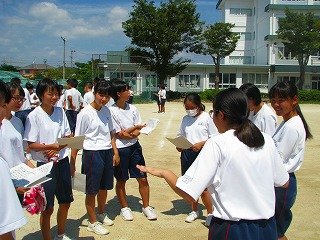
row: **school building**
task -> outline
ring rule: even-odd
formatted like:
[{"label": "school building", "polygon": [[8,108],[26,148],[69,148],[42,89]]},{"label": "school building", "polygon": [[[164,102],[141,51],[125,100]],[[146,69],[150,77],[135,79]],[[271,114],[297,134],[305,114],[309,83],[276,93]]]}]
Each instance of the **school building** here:
[{"label": "school building", "polygon": [[[278,81],[287,80],[297,82],[299,78],[299,67],[297,59],[293,58],[281,41],[277,39],[278,19],[285,16],[284,11],[287,8],[305,13],[312,12],[316,15],[320,16],[320,0],[219,0],[216,7],[221,13],[222,21],[235,24],[233,31],[240,34],[240,39],[234,52],[229,56],[222,60],[222,64],[220,68],[221,79],[220,88],[238,87],[245,83],[252,83],[258,86],[262,92],[267,92],[269,88]],[[156,75],[139,64],[133,63],[127,52],[108,52],[105,63],[99,63],[99,68],[103,69],[105,78],[110,79],[115,77],[125,79],[133,88],[135,93],[139,94],[145,91],[157,91],[158,84]],[[214,76],[215,69],[213,64],[189,63],[187,68],[176,76],[168,78],[166,82],[167,90],[186,92],[193,91],[202,91],[206,89],[214,88]],[[320,90],[320,50],[310,57],[306,71],[306,77],[303,89],[316,89]]]}]

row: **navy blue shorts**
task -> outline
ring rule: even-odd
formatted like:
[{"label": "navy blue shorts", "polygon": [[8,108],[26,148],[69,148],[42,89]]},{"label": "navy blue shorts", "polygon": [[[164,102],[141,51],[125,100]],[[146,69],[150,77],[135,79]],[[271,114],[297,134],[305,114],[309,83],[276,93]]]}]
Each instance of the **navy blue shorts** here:
[{"label": "navy blue shorts", "polygon": [[276,225],[274,217],[264,220],[250,220],[230,221],[224,220],[217,218],[213,217],[211,221],[208,238],[208,240],[278,240],[277,234]]},{"label": "navy blue shorts", "polygon": [[296,199],[297,193],[297,181],[294,173],[290,173],[289,176],[289,184],[288,188],[283,188],[279,187],[275,188],[276,202],[275,213],[275,217],[277,226],[278,236],[279,238],[284,236],[291,223],[292,219],[292,213],[291,209]]},{"label": "navy blue shorts", "polygon": [[66,116],[68,120],[71,132],[73,133],[75,132],[76,124],[77,117],[78,111],[70,110],[66,110]]},{"label": "navy blue shorts", "polygon": [[116,165],[114,175],[118,181],[125,181],[129,179],[129,172],[130,174],[130,178],[144,178],[148,175],[145,173],[140,172],[140,170],[136,168],[136,165],[145,165],[145,162],[144,157],[142,153],[142,148],[138,141],[133,145],[128,147],[120,148],[118,150],[120,158],[120,163],[117,167]]},{"label": "navy blue shorts", "polygon": [[[46,209],[53,208],[54,204],[54,196],[56,196],[59,204],[63,204],[70,203],[74,201],[72,190],[71,177],[69,159],[68,157],[60,160],[56,163],[54,163],[50,173],[48,177],[52,178],[52,179],[42,184],[43,185],[47,201],[47,205]],[[42,162],[37,162],[37,166],[40,166],[46,163]]]},{"label": "navy blue shorts", "polygon": [[95,195],[101,190],[108,190],[113,189],[113,177],[114,173],[113,160],[113,153],[112,148],[108,150],[95,150],[97,151],[89,150],[83,150],[83,158],[82,160],[83,172],[86,176],[86,194]]},{"label": "navy blue shorts", "polygon": [[184,175],[185,173],[189,168],[195,160],[201,151],[197,152],[196,152],[190,149],[184,149],[186,150],[182,150],[180,158],[181,162],[181,174]]}]

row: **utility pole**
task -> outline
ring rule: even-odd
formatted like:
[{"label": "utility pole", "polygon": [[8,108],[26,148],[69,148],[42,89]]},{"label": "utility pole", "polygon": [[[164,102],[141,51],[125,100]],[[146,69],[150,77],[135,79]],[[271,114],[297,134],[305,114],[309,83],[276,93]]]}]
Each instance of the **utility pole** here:
[{"label": "utility pole", "polygon": [[77,52],[75,50],[71,50],[70,58],[71,60],[71,68],[73,68],[73,53]]},{"label": "utility pole", "polygon": [[66,64],[65,59],[65,45],[66,39],[65,38],[61,36],[61,38],[63,41],[64,48],[63,55],[63,79],[65,79],[65,64],[66,66],[65,62]]},{"label": "utility pole", "polygon": [[45,67],[46,71],[47,69],[47,59],[43,59]]}]

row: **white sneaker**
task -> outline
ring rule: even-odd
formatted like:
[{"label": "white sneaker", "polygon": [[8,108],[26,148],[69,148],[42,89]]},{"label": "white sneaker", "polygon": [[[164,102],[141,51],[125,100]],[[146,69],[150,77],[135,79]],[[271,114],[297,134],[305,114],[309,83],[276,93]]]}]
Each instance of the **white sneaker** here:
[{"label": "white sneaker", "polygon": [[149,220],[156,220],[157,218],[156,212],[155,212],[154,208],[153,208],[149,206],[145,208],[142,208],[143,215],[144,214],[147,218]]},{"label": "white sneaker", "polygon": [[209,227],[213,216],[213,214],[208,214],[208,216],[207,217],[204,225],[207,227]]},{"label": "white sneaker", "polygon": [[199,216],[199,215],[198,211],[193,211],[189,213],[185,220],[186,222],[190,223],[196,220]]},{"label": "white sneaker", "polygon": [[109,233],[109,230],[108,230],[102,226],[103,225],[99,222],[96,222],[92,224],[89,222],[87,229],[88,231],[93,232],[98,235],[105,235]]},{"label": "white sneaker", "polygon": [[72,238],[70,238],[66,235],[64,234],[63,236],[59,237],[60,236],[55,236],[54,240],[72,240]]},{"label": "white sneaker", "polygon": [[126,221],[132,221],[133,219],[133,217],[131,209],[128,207],[123,208],[121,210],[121,214],[122,218]]},{"label": "white sneaker", "polygon": [[107,214],[108,213],[103,213],[101,214],[97,214],[96,216],[98,221],[108,226],[112,226],[114,223],[111,219],[110,220]]}]

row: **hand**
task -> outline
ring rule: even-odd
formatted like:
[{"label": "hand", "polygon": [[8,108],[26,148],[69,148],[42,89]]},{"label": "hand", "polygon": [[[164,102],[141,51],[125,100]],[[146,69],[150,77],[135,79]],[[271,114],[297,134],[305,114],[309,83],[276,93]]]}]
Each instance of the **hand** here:
[{"label": "hand", "polygon": [[135,128],[139,130],[143,129],[142,128],[146,126],[146,124],[139,124],[135,125]]},{"label": "hand", "polygon": [[194,152],[198,152],[202,149],[203,145],[201,142],[199,143],[194,144],[191,148]]},{"label": "hand", "polygon": [[118,166],[120,162],[120,156],[117,154],[116,153],[113,157],[113,166]]},{"label": "hand", "polygon": [[46,158],[51,159],[53,159],[57,157],[58,153],[58,151],[54,150],[47,150],[43,152]]},{"label": "hand", "polygon": [[23,194],[22,195],[30,189],[31,188],[22,187],[18,187],[16,188],[15,188],[17,193],[19,194]]},{"label": "hand", "polygon": [[152,175],[162,178],[163,176],[163,170],[161,169],[156,168],[152,167],[148,167],[141,165],[136,165],[137,168],[142,172],[146,173],[150,173]]}]

